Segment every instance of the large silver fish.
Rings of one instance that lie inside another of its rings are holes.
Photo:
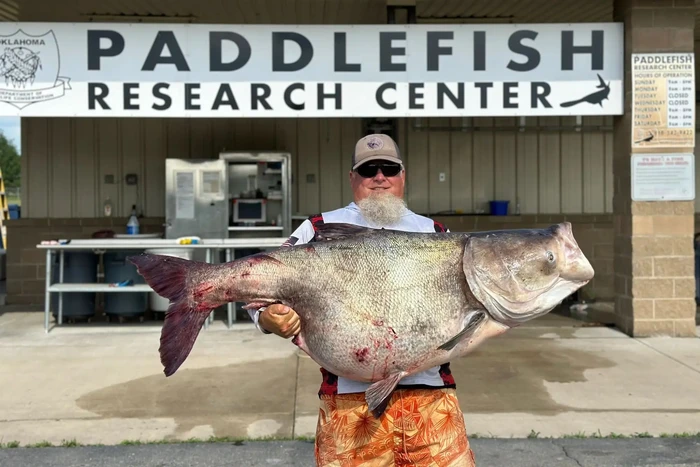
[[[344,224],[325,224],[317,234],[317,242],[256,254],[223,264],[207,264],[174,257],[145,254],[129,258],[146,281],[158,294],[170,300],[161,335],[160,355],[166,377],[172,375],[186,359],[210,310],[230,302],[247,302],[247,309],[282,302],[300,315],[301,332],[292,340],[318,364],[335,374],[355,380],[373,383],[365,394],[370,411],[379,418],[401,378],[462,357],[489,338],[545,314],[594,277],[594,271],[573,236],[570,222],[566,222],[543,229],[508,230],[472,233],[415,233],[371,229]]]

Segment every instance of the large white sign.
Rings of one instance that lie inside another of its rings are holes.
[[[421,25],[214,25],[82,23],[0,23],[0,115],[33,116],[231,117],[524,116],[589,115],[619,115],[623,113],[623,24]]]
[[[695,177],[694,154],[644,154],[638,153],[631,156],[631,193],[633,201],[687,201],[695,199]]]

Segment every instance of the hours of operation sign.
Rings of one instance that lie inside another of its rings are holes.
[[[637,201],[687,201],[695,199],[695,179],[694,154],[633,154],[631,158],[631,178],[632,200]]]
[[[695,98],[694,53],[671,53],[643,54],[632,54],[632,148],[674,147],[693,147],[695,143]]]

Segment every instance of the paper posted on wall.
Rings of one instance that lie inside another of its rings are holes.
[[[193,219],[195,216],[195,201],[194,178],[194,172],[190,171],[181,171],[176,173],[176,190],[175,194],[176,200],[176,218],[181,219]]]
[[[632,147],[636,149],[640,148],[673,147],[686,147],[690,148],[695,146],[695,69],[693,53],[664,53],[660,54],[632,54],[632,61]]]

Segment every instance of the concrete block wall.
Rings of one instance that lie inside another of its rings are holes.
[[[616,310],[619,315],[630,318],[628,326],[632,326],[631,317],[634,309],[634,335],[652,335],[660,333],[667,335],[693,335],[695,328],[695,272],[693,236],[700,226],[692,202],[674,203],[674,211],[670,212],[666,203],[637,203],[633,205],[632,216],[619,216],[618,242],[619,254],[614,263],[618,291],[624,291],[617,296]]]
[[[696,317],[693,236],[696,230],[695,202],[691,201],[640,202],[631,199],[631,173],[630,154],[695,152],[694,142],[686,142],[683,148],[671,144],[644,148],[632,148],[630,139],[632,128],[632,110],[636,103],[632,87],[631,66],[625,67],[624,93],[625,100],[624,115],[614,118],[613,155],[613,185],[615,300],[615,323],[622,332],[637,337],[660,335],[679,337],[696,337]],[[696,6],[693,0],[658,1],[646,0],[613,0],[613,21],[624,21],[625,33],[625,56],[636,53],[692,53],[695,49],[694,35]]]
[[[103,230],[112,230],[118,233],[124,232],[128,218],[45,219],[36,219],[26,218],[6,221],[8,245],[7,254],[7,295],[6,304],[11,305],[44,305],[44,300],[46,265],[46,252],[35,247],[43,240],[65,239],[90,239],[93,233]],[[164,218],[144,218],[139,220],[142,233],[163,232]]]

